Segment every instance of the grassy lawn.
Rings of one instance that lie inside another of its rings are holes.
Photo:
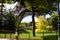
[[[35,35],[37,36],[35,37],[32,36],[32,32],[30,30],[29,33],[21,33],[19,34],[19,38],[26,38],[30,39],[28,38],[33,39],[37,39],[48,40],[56,40],[56,36],[57,37],[55,32],[53,33],[43,33],[45,34],[41,33],[36,33]],[[15,34],[13,32],[10,36],[10,34],[6,34],[6,38],[10,38],[11,35],[11,38],[15,38]],[[0,34],[0,38],[4,38],[5,34],[1,33]]]

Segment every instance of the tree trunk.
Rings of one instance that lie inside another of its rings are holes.
[[[35,18],[34,20],[35,13],[33,5],[32,8],[32,24],[33,28],[32,33],[33,31],[33,37],[35,37]]]

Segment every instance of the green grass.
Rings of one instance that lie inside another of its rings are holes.
[[[0,38],[6,38],[4,37],[9,38],[10,38],[10,35],[11,37],[11,38],[15,38],[15,34],[11,34],[11,35],[9,33],[5,34],[4,33],[0,33]]]
[[[19,38],[26,38],[37,39],[50,40],[56,40],[56,33],[55,32],[53,33],[43,33],[45,34],[41,33],[36,33],[35,35],[37,36],[33,37],[32,35],[32,32],[31,31],[27,31],[30,33],[21,33],[19,34]],[[10,38],[10,37],[11,36],[11,38],[16,38],[15,37],[15,34],[13,33],[10,35],[10,33],[9,35],[7,32],[6,37],[6,38]],[[0,38],[4,38],[5,34],[1,33],[0,34]],[[45,39],[43,39],[43,38],[44,38]]]

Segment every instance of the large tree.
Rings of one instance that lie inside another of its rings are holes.
[[[55,10],[55,6],[54,8],[53,3],[54,1],[52,0],[17,0],[21,5],[27,8],[27,9],[32,11],[32,19],[33,31],[33,36],[35,36],[35,22],[34,17],[35,15],[35,11],[38,10],[42,13],[41,14],[49,12],[52,10]],[[56,0],[55,1],[56,2]]]

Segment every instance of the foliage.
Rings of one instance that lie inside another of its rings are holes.
[[[27,8],[28,10],[32,11],[32,20],[33,26],[32,24],[33,28],[33,36],[35,36],[35,22],[34,18],[35,14],[35,11],[38,10],[41,12],[39,13],[46,13],[50,12],[50,11],[55,9],[56,7],[53,5],[53,1],[51,0],[50,1],[46,0],[17,0],[22,6]],[[38,4],[38,5],[37,6],[37,4]]]
[[[58,15],[57,13],[52,13],[51,17],[46,19],[46,20],[49,26],[50,24],[54,30],[57,30],[57,27]]]
[[[39,28],[44,29],[44,17],[43,16],[39,16],[39,19],[37,23],[36,22],[37,26],[36,24],[37,27],[35,28],[37,28],[41,29]]]
[[[35,11],[39,10],[40,12],[45,13],[50,12],[52,10],[56,10],[56,9],[55,5],[57,4],[53,5],[53,3],[56,3],[56,0],[52,1],[54,0],[47,1],[49,0],[17,0],[21,5],[25,7],[29,10],[32,11],[32,6],[33,6]],[[38,5],[37,6],[37,4],[38,4]]]
[[[33,26],[32,28],[32,22],[29,22],[28,25],[27,29],[30,30],[32,30]]]
[[[25,31],[27,28],[27,24],[25,23],[21,23],[20,25]]]
[[[19,27],[21,27],[19,29],[20,33],[24,33],[22,32],[27,33],[26,29],[27,31],[27,23],[21,23]]]
[[[32,11],[32,4],[35,10],[39,10],[40,12],[45,13],[50,12],[52,10],[56,10],[56,8],[53,4],[53,0],[47,1],[49,0],[25,0],[24,2],[27,9]],[[37,6],[37,4],[38,4],[38,5]]]
[[[2,3],[8,3],[9,4],[13,3],[13,0],[0,0],[0,3],[4,2]]]
[[[17,14],[15,17],[14,15],[15,21],[15,25],[16,27],[20,25],[20,20]]]
[[[39,16],[39,19],[37,23],[36,24],[36,28],[37,30],[35,31],[39,31],[44,30],[45,27],[44,22],[44,16],[40,15],[42,16]]]
[[[47,32],[47,31],[52,29],[52,26],[48,24],[46,20],[45,20],[43,15],[39,16],[39,19],[37,23],[36,24],[36,32],[43,32],[43,31]]]
[[[48,29],[52,29],[52,26],[47,25],[46,28],[46,29],[50,30]]]
[[[5,18],[6,18],[5,25],[5,30],[15,30],[15,22],[14,15],[10,13],[6,15]]]
[[[3,3],[1,2],[5,3],[7,1],[5,0],[0,0],[0,3]]]
[[[48,25],[51,25],[50,18],[47,18],[46,21]]]
[[[23,32],[27,32],[26,29],[27,28],[27,23],[23,23],[20,25],[20,20],[18,15],[14,15],[12,12],[7,13],[6,15],[3,14],[4,15],[4,19],[7,19],[4,21],[4,24],[2,28],[1,22],[2,22],[2,15],[0,15],[0,31],[2,29],[2,30],[12,30],[12,31],[15,31],[15,29],[16,27],[19,27],[19,31],[22,31],[23,30]],[[3,28],[4,27],[4,28]]]
[[[50,16],[52,17],[50,19],[51,25],[52,25],[54,30],[57,30],[57,24],[58,18],[58,14],[54,13]]]
[[[13,0],[7,0],[7,2],[5,3],[12,4],[13,2]]]
[[[29,26],[32,26],[32,22],[29,22]]]

